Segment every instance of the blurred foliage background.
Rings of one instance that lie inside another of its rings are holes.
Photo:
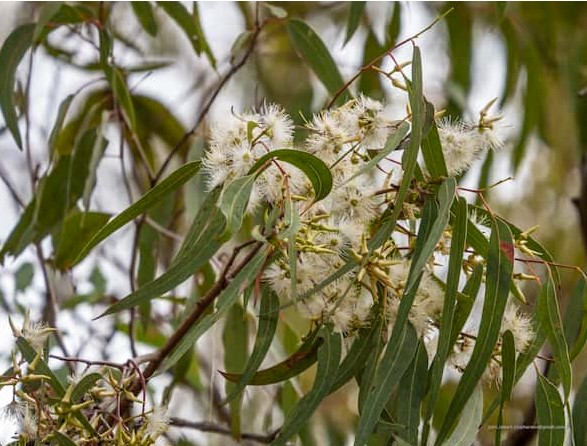
[[[475,118],[483,105],[496,96],[508,127],[506,147],[497,154],[490,153],[462,182],[480,189],[511,175],[514,179],[487,193],[493,207],[523,229],[539,224],[538,237],[560,262],[584,268],[587,236],[587,165],[581,160],[587,156],[587,4],[560,2],[356,3],[338,2],[220,3],[184,4],[192,16],[197,15],[202,27],[183,25],[166,6],[152,4],[151,13],[128,3],[71,2],[58,20],[68,24],[40,42],[33,64],[26,56],[19,70],[17,105],[32,148],[29,159],[17,150],[7,127],[0,122],[0,172],[5,182],[0,185],[0,196],[6,209],[0,229],[0,237],[5,240],[19,213],[12,195],[29,199],[31,188],[57,154],[66,155],[84,128],[102,126],[111,144],[97,172],[97,189],[91,197],[93,208],[115,213],[148,190],[160,175],[202,154],[208,123],[230,112],[257,106],[265,100],[282,104],[298,124],[328,103],[330,95],[296,53],[283,22],[283,15],[304,18],[327,44],[345,79],[398,42],[414,34],[452,7],[452,12],[417,40],[423,52],[425,94],[437,109],[452,117]],[[185,194],[149,213],[150,222],[134,234],[128,233],[73,273],[59,273],[67,264],[52,263],[51,274],[62,297],[61,308],[72,308],[89,297],[95,302],[105,301],[149,280],[168,265],[178,241],[172,235],[183,233],[199,202],[197,178]],[[50,322],[49,306],[44,304],[40,274],[30,269],[36,258],[23,256],[18,262],[6,262],[2,271],[2,306],[9,313],[38,302]],[[354,402],[340,391],[323,406],[321,434],[330,437],[330,444],[341,444],[353,419]],[[0,40],[18,25],[42,18],[49,7],[43,2],[0,4]],[[392,95],[388,78],[367,69],[350,88],[402,108],[406,102]],[[108,24],[115,60],[108,61],[128,88],[128,98],[122,98],[117,86],[107,82],[102,71],[105,60],[98,44],[103,36],[90,25],[96,20]],[[213,366],[190,358],[184,365],[185,385],[197,390]],[[64,98],[75,93],[62,129],[49,146],[46,141]],[[157,346],[163,335],[155,325],[140,327],[138,340]],[[119,127],[112,125],[125,100],[131,101],[134,117]],[[578,273],[564,269],[562,297],[570,296]],[[281,332],[285,351],[293,351],[300,334]],[[283,406],[289,404],[295,389],[287,387],[279,397]],[[399,63],[409,59],[409,47],[394,53]],[[578,378],[584,374],[585,358],[575,363]],[[315,444],[310,429],[302,435],[304,444]],[[116,332],[106,330],[104,352]],[[389,68],[392,63],[385,57],[378,65]],[[528,404],[528,397],[519,400],[520,408]],[[171,315],[178,316],[177,309],[171,302]],[[134,239],[139,255],[131,253]],[[268,21],[259,29],[259,17]],[[348,32],[357,29],[345,45]]]

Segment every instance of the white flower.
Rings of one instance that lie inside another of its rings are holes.
[[[289,147],[293,140],[293,135],[294,125],[292,120],[285,112],[282,107],[274,104],[265,104],[261,111],[261,126],[265,131],[271,145],[273,149],[279,149]]]
[[[22,337],[38,352],[42,351],[45,345],[45,343],[48,337],[55,329],[47,326],[42,322],[31,322],[29,313],[27,311],[24,318],[23,324],[21,329],[16,328],[9,316],[9,323],[15,337]]]
[[[501,336],[507,329],[512,333],[514,340],[515,348],[517,352],[524,352],[533,340],[534,338],[534,332],[531,319],[521,312],[520,308],[516,304],[509,302],[505,310],[500,331]]]
[[[160,406],[156,406],[149,415],[146,416],[147,420],[145,426],[145,430],[148,435],[154,440],[166,431],[168,428],[170,420],[167,414],[167,408]]]

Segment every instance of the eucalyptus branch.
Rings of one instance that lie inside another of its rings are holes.
[[[179,428],[188,428],[206,432],[214,433],[229,436],[233,436],[233,432],[229,429],[219,425],[205,421],[197,422],[186,420],[181,418],[173,417],[170,421],[170,425]],[[276,438],[279,433],[278,430],[265,435],[245,432],[240,434],[240,438],[243,440],[249,440],[264,444],[269,444]]]

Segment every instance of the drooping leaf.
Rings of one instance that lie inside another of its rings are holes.
[[[63,126],[64,121],[70,106],[75,96],[76,95],[68,95],[61,103],[59,107],[57,117],[52,129],[48,142],[49,149],[50,153],[54,153],[56,144],[57,138]]]
[[[219,207],[226,218],[227,224],[227,230],[231,235],[238,231],[241,227],[244,215],[255,180],[255,175],[245,175],[247,176],[237,178],[225,184],[219,199]]]
[[[303,171],[313,186],[315,195],[314,200],[318,201],[324,198],[330,193],[333,184],[333,180],[331,172],[327,165],[321,160],[315,156],[309,153],[290,149],[278,149],[270,152],[258,159],[249,171],[249,175],[254,173],[258,174],[271,160],[276,159],[290,164]]]
[[[501,444],[501,427],[503,419],[503,408],[506,402],[510,400],[515,383],[516,367],[516,354],[514,337],[510,330],[506,330],[502,337],[501,359],[502,373],[502,387],[495,441],[497,445]]]
[[[568,345],[572,346],[569,355],[569,359],[572,363],[583,349],[587,340],[587,283],[584,277],[580,276],[578,281],[571,295],[564,319],[563,323],[565,336]]]
[[[443,443],[453,429],[462,413],[465,405],[481,378],[490,359],[499,336],[499,332],[509,293],[513,267],[513,260],[510,256],[508,247],[513,247],[512,235],[507,225],[500,219],[494,219],[492,223],[492,229],[487,260],[487,269],[486,292],[478,334],[471,357],[460,380],[449,408],[448,413],[440,430],[435,444],[439,445]]]
[[[26,262],[21,265],[18,269],[15,274],[15,285],[17,291],[23,291],[27,289],[31,284],[34,277],[34,267],[30,262]]]
[[[66,216],[60,229],[54,236],[54,255],[53,262],[56,267],[61,270],[67,270],[72,264],[76,255],[88,242],[106,223],[110,219],[110,214],[98,212],[83,212],[75,209]]]
[[[396,351],[396,355],[384,355],[378,368],[375,379],[371,388],[363,405],[363,409],[358,422],[354,446],[362,446],[366,443],[369,436],[373,431],[386,404],[393,390],[396,386],[410,364],[417,348],[418,342],[417,336],[413,327],[409,324],[406,324],[392,346]]]
[[[49,379],[49,383],[54,392],[60,397],[64,396],[66,391],[64,385],[54,372],[50,368],[44,360],[40,357],[40,353],[36,351],[24,337],[19,336],[16,341],[16,345],[26,361],[30,364],[34,362],[35,364],[35,373],[47,376]]]
[[[255,280],[266,260],[267,256],[267,248],[262,248],[243,268],[231,281],[230,283],[218,297],[215,311],[211,312],[200,318],[197,322],[192,325],[187,333],[175,347],[171,352],[159,369],[159,372],[163,372],[175,364],[183,355],[187,351],[192,348],[198,339],[212,327],[237,300],[242,292],[241,290],[250,286]]]
[[[248,344],[248,331],[246,314],[239,303],[233,305],[228,309],[222,336],[222,340],[224,348],[224,367],[228,370],[241,370],[244,366],[247,360]],[[237,394],[237,398],[233,399],[229,402],[229,409],[231,417],[231,429],[233,438],[239,438],[241,431],[242,394]],[[232,393],[235,386],[232,382],[225,382],[226,393]],[[191,348],[188,352],[194,352]]]
[[[317,332],[312,332],[305,340],[298,350],[285,360],[271,367],[256,372],[251,378],[248,385],[264,385],[273,384],[287,380],[302,373],[315,363],[317,359],[317,352],[319,347],[322,343],[323,339],[316,336]],[[241,374],[237,374],[224,372],[220,372],[228,381],[237,382],[241,378]]]
[[[420,423],[420,407],[425,396],[428,370],[428,355],[425,347],[422,341],[418,341],[418,347],[409,368],[403,376],[400,381],[396,399],[397,407],[395,413],[396,417],[395,420],[399,426],[397,435],[409,444],[417,444],[418,440],[418,431]]]
[[[242,392],[257,371],[268,351],[275,334],[277,326],[279,311],[279,299],[275,293],[268,287],[263,287],[259,315],[259,323],[254,346],[252,352],[240,377],[236,385],[226,399],[225,402],[229,402],[236,396]]]
[[[295,49],[300,56],[312,70],[323,84],[332,96],[343,86],[344,82],[336,64],[324,43],[312,28],[303,21],[296,19],[290,19],[287,23],[287,29],[292,43]],[[349,96],[346,92],[341,95],[343,101],[349,100]]]
[[[367,2],[361,1],[355,1],[349,3],[349,11],[347,23],[346,34],[345,40],[343,46],[345,46],[354,35],[360,23]]]
[[[432,178],[446,177],[448,175],[445,161],[436,124],[432,120],[430,129],[426,135],[422,142],[422,153],[426,167]],[[430,103],[426,102],[426,107],[432,107],[432,117],[434,114],[434,110]]]
[[[576,446],[583,446],[587,444],[587,376],[586,376],[576,392],[575,399],[572,410],[573,438]]]
[[[6,39],[0,51],[0,108],[3,114],[6,124],[18,147],[22,150],[22,142],[18,125],[18,120],[14,98],[14,91],[16,79],[16,70],[27,50],[32,46],[35,24],[25,24],[15,29]]]
[[[151,5],[149,1],[132,1],[131,4],[134,13],[137,19],[143,28],[147,33],[153,37],[157,36],[158,28],[157,23],[153,14]]]
[[[546,378],[542,374],[538,373],[538,380],[536,386],[535,403],[536,407],[537,421],[539,426],[545,426],[545,429],[538,429],[538,446],[547,446],[564,445],[566,427],[563,403],[560,395],[555,385]]]
[[[126,121],[133,132],[136,128],[136,117],[133,102],[124,77],[120,69],[112,68],[109,80],[113,92],[117,102],[120,106],[121,110],[126,116]]]
[[[442,381],[443,372],[446,361],[456,338],[452,338],[452,330],[454,326],[458,286],[462,267],[462,263],[466,240],[468,213],[466,200],[461,197],[453,204],[454,214],[452,229],[452,234],[446,288],[436,354],[430,373],[428,404],[423,432],[423,443],[427,440],[429,424],[433,414]]]
[[[149,301],[160,296],[186,280],[207,262],[213,256],[223,243],[222,236],[226,226],[226,220],[216,204],[220,190],[217,188],[209,194],[191,227],[178,253],[167,270],[159,277],[112,305],[103,313],[99,317],[125,310]]]
[[[150,190],[132,205],[120,213],[111,220],[97,233],[90,240],[78,253],[72,265],[79,263],[82,259],[86,257],[93,248],[113,233],[134,219],[164,200],[167,195],[174,191],[195,175],[199,171],[201,163],[198,161],[194,161],[186,164],[175,171],[162,181]]]
[[[46,25],[50,22],[60,9],[64,2],[60,1],[56,1],[54,2],[47,2],[41,7],[34,31],[33,36],[33,42],[39,42],[41,36]]]
[[[553,280],[549,277],[545,287],[542,287],[538,300],[538,314],[540,323],[552,348],[555,361],[555,365],[563,387],[566,399],[569,399],[572,383],[572,373],[567,344],[562,329],[562,324],[558,307],[558,301],[556,295],[555,286]]]
[[[481,423],[483,412],[483,392],[481,386],[477,384],[466,403],[462,414],[458,421],[456,426],[450,436],[443,444],[443,446],[469,446],[475,442],[477,436],[478,428]]]
[[[335,373],[339,365],[342,345],[342,340],[339,334],[331,333],[329,327],[322,327],[318,336],[324,340],[323,344],[318,348],[318,363],[316,375],[312,389],[300,400],[287,416],[278,436],[271,444],[273,446],[284,446],[305,424],[314,412],[322,400],[328,395],[331,384],[330,379]]]

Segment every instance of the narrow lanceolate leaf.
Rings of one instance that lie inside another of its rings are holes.
[[[38,44],[40,38],[43,33],[45,26],[47,26],[60,9],[64,2],[60,1],[56,1],[54,2],[48,2],[43,5],[40,10],[37,22],[35,28],[33,36],[33,41]]]
[[[241,227],[244,215],[255,180],[255,175],[249,175],[237,178],[226,184],[220,196],[218,206],[226,218],[227,224],[227,230],[231,235],[238,231]]]
[[[565,337],[570,348],[569,357],[571,363],[583,349],[587,340],[587,283],[584,277],[580,276],[578,281],[571,295],[570,301],[566,311],[563,323],[564,327]]]
[[[64,121],[70,106],[75,96],[73,94],[67,96],[61,103],[59,106],[57,117],[52,129],[48,142],[50,153],[54,152],[58,136],[63,126]]]
[[[388,345],[393,341],[393,349],[397,352],[393,355],[385,354],[377,370],[375,379],[366,399],[363,405],[363,410],[360,416],[354,446],[361,446],[365,445],[369,437],[375,428],[380,416],[394,389],[410,364],[418,346],[418,342],[417,335],[413,327],[409,324],[404,324],[403,330]],[[389,347],[386,352],[390,350]]]
[[[61,270],[65,270],[71,267],[76,255],[88,242],[106,223],[110,219],[110,214],[98,212],[81,212],[76,209],[67,215],[58,234],[53,239],[55,251],[53,261],[55,266]]]
[[[264,385],[273,384],[287,380],[298,375],[306,370],[316,362],[318,349],[323,344],[323,339],[317,336],[317,330],[308,335],[298,350],[285,360],[271,367],[256,372],[249,380],[248,385]],[[242,375],[238,374],[224,372],[220,372],[226,379],[232,382],[238,382]]]
[[[99,373],[91,373],[84,376],[75,386],[72,391],[70,401],[75,404],[82,402],[83,398],[95,384],[98,381],[104,377]]]
[[[389,136],[383,149],[377,152],[375,156],[367,162],[342,184],[345,184],[351,181],[355,178],[367,172],[369,172],[394,150],[397,148],[404,138],[409,128],[408,124],[404,122],[397,129],[394,133]]]
[[[159,369],[160,374],[161,373],[173,366],[187,351],[193,347],[197,340],[213,326],[225,313],[228,309],[236,303],[244,288],[251,286],[265,263],[267,256],[267,249],[263,247],[231,281],[224,291],[218,296],[217,301],[216,310],[212,313],[208,314],[197,321],[190,329],[174,349]]]
[[[283,161],[292,165],[303,171],[313,186],[315,195],[314,200],[318,201],[324,198],[330,193],[333,183],[332,175],[327,165],[321,160],[315,156],[309,153],[290,149],[282,149],[272,151],[258,159],[249,171],[249,175],[254,174],[259,174],[262,170],[268,166],[271,160],[276,160]]]
[[[235,397],[241,393],[248,384],[266,356],[276,331],[279,313],[279,299],[275,293],[268,287],[264,287],[263,290],[259,314],[259,323],[254,346],[251,355],[248,360],[241,376],[231,394],[226,398],[225,402],[230,402]]]
[[[287,29],[292,43],[295,49],[300,56],[312,70],[327,89],[329,93],[333,95],[343,86],[344,82],[336,64],[327,48],[323,42],[313,29],[304,22],[297,19],[290,19],[287,23]],[[348,92],[342,95],[344,101],[349,99]]]
[[[395,420],[399,426],[397,434],[401,439],[406,440],[408,444],[414,445],[418,443],[418,431],[420,423],[420,408],[422,401],[425,396],[428,370],[428,357],[426,349],[422,341],[418,341],[418,346],[414,357],[408,369],[400,381],[396,399],[397,407]]]
[[[538,430],[538,446],[556,446],[564,444],[566,425],[563,403],[560,395],[555,385],[546,378],[542,374],[538,373],[538,380],[536,386],[535,402],[538,426],[543,426],[544,428]]]
[[[450,338],[449,345],[454,345],[468,318],[479,291],[483,276],[484,268],[482,264],[478,264],[469,278],[462,291],[456,306]]]
[[[215,189],[208,196],[192,225],[176,257],[167,271],[157,278],[109,307],[100,317],[122,311],[147,302],[159,296],[185,281],[200,268],[205,265],[224,242],[221,237],[225,230],[226,224],[225,218],[216,205],[219,190]]]
[[[454,328],[455,307],[457,299],[457,294],[462,265],[463,256],[465,248],[468,216],[466,200],[461,197],[453,205],[454,216],[452,227],[452,235],[445,295],[442,314],[437,350],[430,374],[430,386],[429,397],[423,432],[423,442],[426,443],[429,430],[429,423],[433,415],[442,379],[445,363],[456,338],[453,339],[451,330]]]
[[[156,36],[158,31],[158,27],[153,14],[152,8],[150,2],[146,1],[132,1],[131,4],[134,13],[137,19],[145,31],[150,35],[154,37]]]
[[[486,290],[480,325],[474,348],[471,357],[458,385],[444,422],[438,434],[436,444],[439,445],[443,443],[453,429],[462,413],[464,406],[480,380],[491,357],[499,336],[502,318],[508,298],[513,267],[513,242],[511,233],[507,225],[500,219],[495,219],[492,223],[492,229],[487,260],[487,271]]]
[[[443,153],[436,124],[432,121],[430,129],[422,142],[422,153],[426,167],[432,178],[446,177],[448,175]],[[427,107],[430,105],[426,102]]]
[[[132,131],[136,131],[136,116],[131,96],[126,83],[126,80],[119,69],[112,69],[111,75],[109,80],[112,90],[121,110],[125,114],[128,125]]]
[[[90,240],[77,255],[75,260],[72,265],[79,263],[82,259],[86,257],[95,246],[122,227],[160,202],[170,193],[176,190],[196,174],[200,168],[200,161],[195,161],[182,166],[149,191],[129,207],[115,217],[110,221],[97,233]]]
[[[548,340],[551,345],[555,361],[555,365],[563,387],[565,395],[565,399],[569,399],[572,382],[572,376],[567,344],[562,329],[562,324],[558,307],[554,281],[549,277],[548,281],[539,294],[538,303],[538,314],[540,323],[542,328],[545,332]]]
[[[323,327],[318,335],[325,340],[318,350],[318,362],[316,375],[312,389],[297,403],[288,415],[280,431],[279,436],[270,444],[273,446],[282,446],[286,444],[288,440],[298,433],[301,428],[305,425],[323,399],[328,395],[331,384],[331,379],[334,375],[339,365],[341,353],[342,341],[340,335],[335,333],[331,333],[329,327]]]
[[[572,412],[573,416],[572,418],[573,424],[573,438],[576,446],[582,446],[587,445],[587,375],[577,390]]]
[[[465,406],[462,415],[459,419],[458,423],[449,438],[443,444],[443,446],[469,446],[474,444],[477,436],[478,428],[481,423],[483,412],[483,392],[481,386],[477,385],[474,389]]]
[[[343,46],[345,46],[355,33],[360,23],[366,5],[366,1],[357,1],[353,2],[350,2],[349,12],[347,24],[346,35],[345,40]]]
[[[416,170],[418,155],[423,135],[424,111],[424,102],[422,88],[422,68],[421,57],[419,48],[415,46],[413,51],[412,68],[412,80],[410,84],[409,93],[410,106],[412,111],[412,123],[410,137],[410,142],[402,157],[403,178],[393,205],[393,211],[382,218],[381,225],[371,240],[369,246],[371,250],[376,249],[389,239],[395,228],[396,221],[403,209],[403,203],[408,193],[412,179]]]
[[[12,32],[5,41],[0,51],[0,108],[2,111],[6,125],[13,137],[18,147],[22,150],[22,142],[18,126],[18,121],[14,99],[14,91],[16,80],[16,72],[17,68],[25,54],[32,44],[35,24],[26,24],[19,27]]]
[[[501,427],[503,419],[503,408],[506,402],[510,400],[515,383],[516,367],[516,358],[515,343],[513,335],[511,331],[507,330],[502,336],[501,358],[502,368],[502,385],[497,427],[496,431],[495,444],[497,445],[501,444]]]
[[[35,373],[49,377],[49,383],[54,392],[60,397],[64,396],[66,391],[64,385],[57,376],[53,372],[37,351],[34,349],[24,337],[19,336],[16,341],[16,345],[26,361],[30,364],[35,363]]]

